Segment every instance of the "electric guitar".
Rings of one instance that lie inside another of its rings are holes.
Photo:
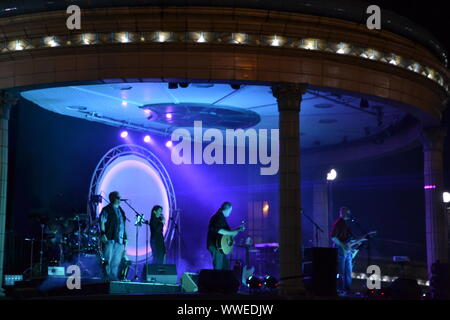
[[[216,246],[219,251],[220,252],[226,255],[230,254],[233,250],[234,242],[234,237],[236,236],[220,235],[220,233],[216,243]],[[239,228],[239,232],[243,231],[244,229],[245,222],[243,220],[242,223],[240,227]]]
[[[358,254],[362,247],[364,243],[364,242],[368,241],[368,238],[377,234],[377,231],[372,231],[359,238],[354,240],[350,240],[348,244],[349,248],[349,250],[352,256],[352,260],[354,260],[357,254]]]

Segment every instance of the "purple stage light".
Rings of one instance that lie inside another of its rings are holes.
[[[167,113],[166,115],[166,119],[171,120],[173,116],[171,113]]]
[[[126,138],[128,136],[128,132],[124,130],[124,132],[123,130],[120,134],[121,138]]]
[[[170,140],[168,141],[167,141],[165,145],[167,146],[165,147],[171,148],[173,145],[172,141]]]
[[[152,138],[148,135],[145,135],[144,140],[145,143],[150,143],[151,139]]]
[[[435,189],[436,187],[436,185],[425,185],[424,188],[424,189],[428,190],[426,189]]]

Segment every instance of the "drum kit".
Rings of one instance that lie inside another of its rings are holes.
[[[60,266],[66,263],[75,264],[79,264],[80,257],[88,255],[101,257],[100,250],[100,235],[99,224],[97,220],[93,220],[86,214],[76,214],[71,217],[59,217],[51,218],[47,215],[43,214],[34,214],[29,217],[34,221],[38,222],[41,228],[39,264],[38,270],[32,270],[37,268],[33,264],[33,252],[31,252],[31,273],[37,273],[42,276],[46,269],[45,267],[54,266]],[[32,249],[35,239],[25,239],[32,242],[31,247]]]

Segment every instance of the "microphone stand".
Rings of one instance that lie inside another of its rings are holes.
[[[144,218],[143,214],[140,214],[134,207],[129,204],[127,200],[122,200],[136,215],[136,220],[135,224],[136,228],[136,233],[135,254],[135,275],[134,279],[135,281],[139,280],[138,271],[138,247],[139,231],[139,227],[141,227],[143,223],[147,224],[149,222],[144,219]]]
[[[319,230],[321,233],[325,233],[324,232],[322,229],[309,215],[305,214],[303,209],[301,209],[301,213],[313,224],[315,228],[316,246],[317,247],[319,243]]]

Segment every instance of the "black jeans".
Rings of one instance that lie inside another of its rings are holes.
[[[214,270],[229,270],[229,263],[228,259],[226,255],[222,253],[216,248],[212,246],[207,249],[210,251],[212,257],[213,265]]]

